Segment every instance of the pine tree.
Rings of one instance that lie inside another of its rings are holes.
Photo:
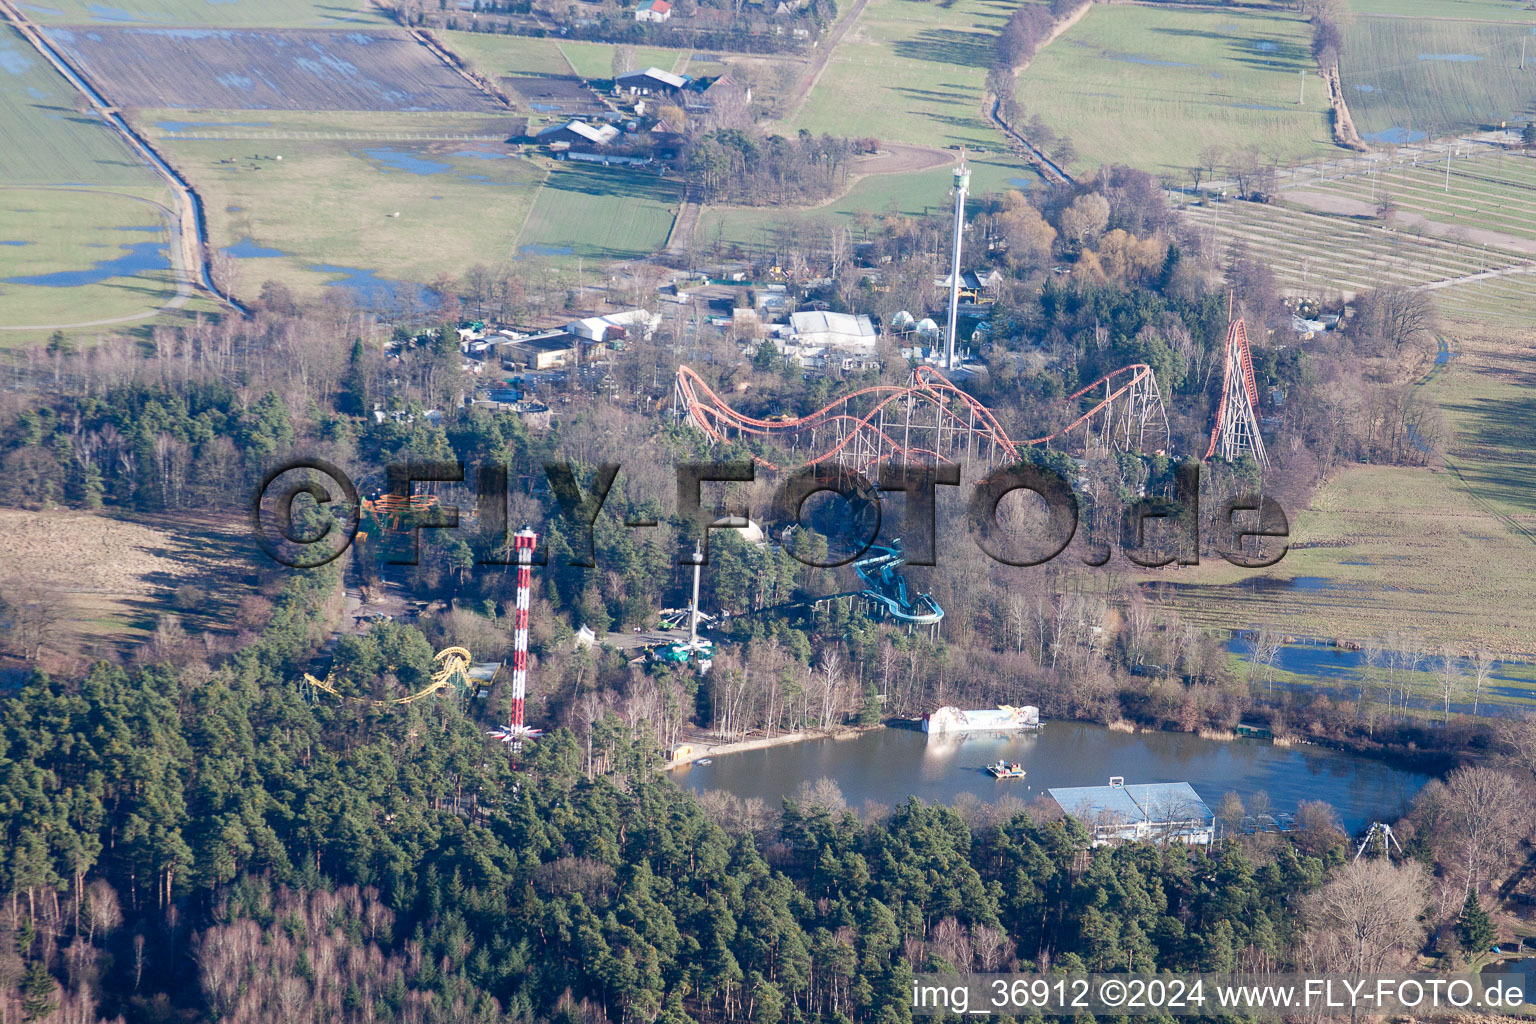
[[[1468,894],[1457,923],[1457,930],[1461,948],[1467,955],[1475,955],[1488,949],[1496,936],[1495,928],[1486,911],[1481,907],[1476,891],[1472,890]]]
[[[42,1020],[50,1017],[55,1007],[56,983],[41,961],[33,960],[28,968],[22,986],[22,1005],[23,1020],[28,1021]]]

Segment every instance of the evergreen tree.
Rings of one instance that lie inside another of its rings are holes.
[[[1496,937],[1496,930],[1488,914],[1481,906],[1475,889],[1468,892],[1465,902],[1457,922],[1457,934],[1462,951],[1471,957],[1488,950]]]

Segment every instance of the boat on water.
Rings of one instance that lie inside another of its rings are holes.
[[[1000,760],[996,763],[987,765],[986,770],[994,777],[998,779],[1010,779],[1023,778],[1027,774],[1020,764]]]
[[[693,762],[693,764],[700,766],[706,766],[712,764],[712,758],[703,758]]]

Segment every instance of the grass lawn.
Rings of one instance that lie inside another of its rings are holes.
[[[165,246],[169,239],[165,215],[155,203],[134,197],[93,190],[18,189],[0,188],[0,328],[78,323],[142,314],[146,317],[176,292]],[[0,330],[0,347],[34,343],[49,331]],[[79,284],[68,277],[30,283],[11,279],[40,277],[59,274],[78,275]],[[168,190],[159,200],[169,205]]]
[[[452,51],[465,59],[474,70],[491,78],[512,75],[570,75],[572,70],[556,40],[549,38],[540,38],[459,31],[444,31],[438,35]],[[609,74],[605,66],[603,75]]]
[[[1513,4],[1502,4],[1509,12],[1522,14],[1522,24],[1493,24],[1420,18],[1357,17],[1347,29],[1340,70],[1353,120],[1368,141],[1403,142],[1421,138],[1424,131],[1434,136],[1536,117],[1536,36],[1531,35],[1536,15]],[[1523,43],[1530,50],[1526,71],[1518,70]],[[1441,3],[1440,7],[1459,11],[1463,3]]]
[[[676,182],[657,176],[654,172],[560,162],[550,172],[517,243],[521,249],[556,257],[578,257],[603,260],[633,259],[648,255],[664,247],[680,202],[680,187]]]
[[[1526,611],[1536,603],[1536,467],[1529,458],[1536,418],[1536,334],[1455,329],[1447,335],[1458,355],[1424,386],[1445,411],[1457,434],[1444,469],[1361,466],[1343,471],[1317,494],[1308,510],[1291,510],[1292,548],[1279,564],[1260,573],[1216,563],[1156,576],[1177,584],[1172,603],[1189,622],[1239,630],[1269,621],[1295,635],[1361,639],[1399,631],[1415,634],[1430,644],[1485,645],[1495,652],[1529,657],[1536,652],[1536,624]]]
[[[957,0],[951,5],[909,0],[870,0],[858,21],[849,29],[802,108],[786,117],[783,128],[846,136],[862,136],[941,147],[961,143],[999,149],[1004,141],[982,115],[982,96],[998,30],[1016,5],[1002,0]]]
[[[1018,97],[1027,114],[1040,116],[1058,135],[1070,136],[1079,155],[1073,166],[1082,171],[1106,163],[1125,163],[1152,172],[1184,176],[1206,146],[1217,145],[1234,151],[1253,147],[1266,158],[1289,162],[1332,152],[1326,93],[1309,52],[1309,27],[1295,13],[1271,10],[1188,10],[1156,6],[1106,5],[1093,8],[1079,23],[1039,54],[1019,78]],[[1308,71],[1305,103],[1297,104],[1301,71]]]
[[[236,294],[253,295],[269,277],[308,290],[345,276],[341,271],[316,271],[320,264],[374,272],[381,278],[427,283],[443,272],[456,274],[479,262],[494,267],[510,256],[544,172],[533,163],[510,157],[499,143],[284,140],[280,144],[243,141],[199,141],[163,138],[162,149],[204,197],[212,242],[219,247],[236,246]]]
[[[867,176],[856,182],[845,194],[825,206],[809,208],[708,208],[703,214],[694,239],[702,249],[718,242],[746,246],[763,244],[790,220],[810,224],[820,221],[855,222],[861,212],[880,215],[892,210],[905,214],[922,215],[930,208],[950,208],[951,168],[943,167],[913,173]],[[977,196],[1017,188],[1027,188],[1039,183],[1034,172],[997,159],[972,157],[969,162],[972,172],[972,194]]]
[[[366,0],[171,0],[118,0],[114,3],[102,3],[95,0],[30,0],[18,5],[24,14],[39,24],[142,24],[188,26],[266,27],[283,28],[326,27],[380,27],[392,24],[378,8]]]

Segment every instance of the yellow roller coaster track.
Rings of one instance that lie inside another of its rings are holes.
[[[452,646],[437,652],[433,660],[441,664],[426,687],[402,697],[386,700],[375,700],[348,696],[338,691],[331,682],[331,673],[323,681],[306,672],[304,676],[304,683],[342,699],[366,704],[375,707],[406,705],[436,694],[454,685],[455,679],[462,679],[465,690],[473,685],[468,675],[472,654],[464,647]]]

